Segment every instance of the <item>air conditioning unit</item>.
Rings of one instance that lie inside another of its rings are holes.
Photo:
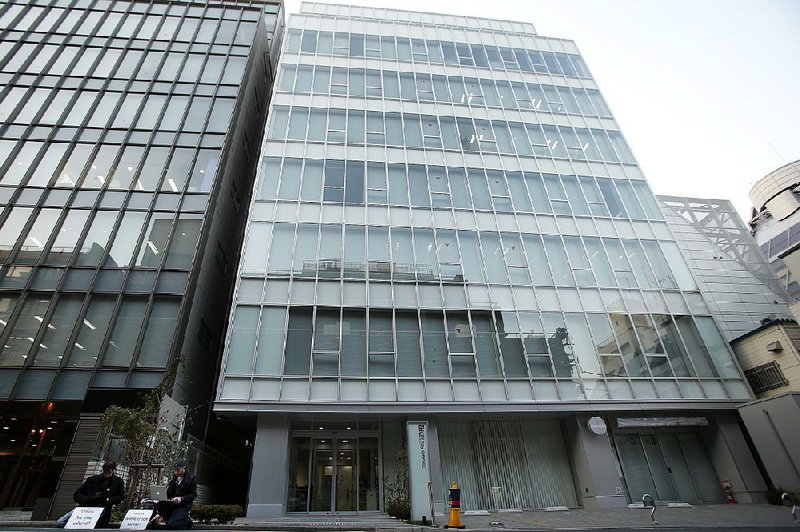
[[[775,341],[768,344],[767,343],[766,349],[771,352],[778,352],[783,350],[781,343],[779,341]]]

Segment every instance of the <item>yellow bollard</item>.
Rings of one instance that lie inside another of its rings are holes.
[[[464,529],[465,527],[460,520],[460,489],[457,488],[456,482],[452,482],[448,495],[448,501],[450,509],[448,524],[443,528],[452,529]]]

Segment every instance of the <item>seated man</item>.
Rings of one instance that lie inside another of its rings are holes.
[[[103,464],[101,474],[88,477],[75,492],[73,498],[78,506],[91,507],[103,507],[104,509],[94,528],[108,528],[113,506],[123,501],[125,496],[124,483],[121,478],[115,475],[116,464],[113,460]],[[72,511],[57,521],[59,526],[64,527]]]
[[[156,507],[156,511],[163,520],[163,525],[159,525],[159,528],[174,529],[184,529],[192,527],[189,515],[193,502],[197,495],[197,482],[195,477],[186,470],[186,461],[180,460],[174,464],[173,476],[167,487],[167,500],[159,501]]]

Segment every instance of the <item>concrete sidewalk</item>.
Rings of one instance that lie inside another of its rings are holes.
[[[518,512],[494,512],[487,515],[474,515],[462,516],[462,522],[468,530],[483,531],[513,530],[517,531],[578,530],[653,530],[650,519],[650,510],[638,508],[615,508],[598,510],[574,509],[566,511],[548,512],[542,510]],[[787,528],[800,531],[800,522],[793,521],[790,508],[766,505],[704,505],[687,508],[658,507],[655,517],[658,524],[654,527],[674,530],[714,530],[761,531]],[[197,530],[238,531],[247,530],[309,532],[321,530],[330,531],[425,532],[433,529],[406,524],[381,514],[366,515],[295,516],[272,519],[239,518],[233,525],[216,526],[196,525]],[[0,530],[25,529],[29,531],[40,530],[52,530],[53,522],[4,521],[0,518]],[[440,528],[447,524],[446,517],[437,517],[436,523]]]
[[[636,508],[613,508],[596,510],[582,509],[552,512],[540,511],[510,512],[500,512],[483,515],[462,516],[463,524],[469,529],[499,530],[503,529],[524,530],[651,528],[650,509]],[[718,529],[749,528],[774,529],[784,527],[793,527],[800,530],[800,522],[795,522],[791,515],[791,508],[770,505],[739,504],[735,505],[702,505],[685,508],[676,508],[658,507],[654,516],[657,523],[656,528],[714,528]],[[445,525],[447,520],[439,517],[436,524]]]

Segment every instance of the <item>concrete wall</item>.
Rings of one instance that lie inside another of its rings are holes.
[[[617,459],[610,442],[608,433],[600,435],[592,433],[587,426],[590,415],[578,415],[563,419],[562,426],[573,470],[573,478],[580,501],[585,508],[625,507],[627,502],[622,489],[623,484],[617,466]]]
[[[762,503],[766,502],[767,487],[744,437],[734,413],[718,413],[712,416],[708,416],[710,424],[709,429],[701,433],[701,437],[705,445],[720,480],[730,480],[736,500],[741,503]]]
[[[287,495],[289,455],[289,436],[290,426],[288,417],[268,414],[259,414],[251,467],[250,482],[246,517],[278,517],[284,515]]]
[[[742,419],[771,480],[772,485],[796,493],[800,492],[800,393],[792,393],[759,401],[740,407],[739,411]]]

